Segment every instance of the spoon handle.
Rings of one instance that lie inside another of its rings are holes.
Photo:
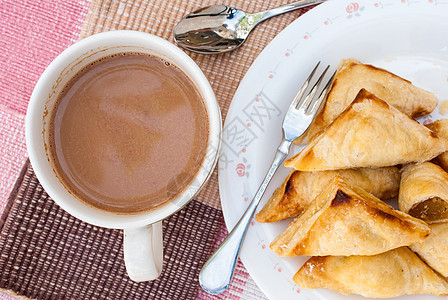
[[[262,12],[254,14],[254,15],[258,15],[259,18],[255,18],[260,22],[263,21],[267,19],[275,16],[281,14],[294,10],[298,9],[312,5],[321,3],[326,1],[328,0],[299,0],[279,7]]]
[[[251,219],[272,177],[287,155],[291,142],[283,140],[278,148],[271,166],[256,194],[242,217],[221,245],[204,265],[199,275],[199,280],[200,284],[205,291],[211,294],[217,294],[221,293],[227,289],[232,279],[241,246]]]

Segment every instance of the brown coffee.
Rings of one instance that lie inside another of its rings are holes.
[[[149,211],[167,203],[181,194],[194,179],[200,169],[203,162],[208,141],[209,123],[207,112],[203,99],[198,89],[188,76],[180,69],[159,57],[136,53],[124,53],[103,58],[91,64],[72,78],[59,96],[55,106],[50,113],[48,156],[59,179],[74,196],[86,204],[98,209],[118,214],[135,214]]]

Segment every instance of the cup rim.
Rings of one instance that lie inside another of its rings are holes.
[[[51,198],[68,213],[88,223],[102,227],[122,229],[140,227],[160,221],[178,211],[193,199],[205,184],[213,172],[217,163],[221,144],[222,122],[220,110],[214,93],[209,82],[197,64],[184,52],[173,44],[164,39],[148,33],[129,30],[115,30],[96,34],[80,40],[63,51],[48,65],[36,84],[29,101],[25,122],[25,134],[28,154],[35,173],[40,183]],[[42,155],[45,142],[44,133],[45,122],[42,112],[46,113],[44,107],[51,97],[50,86],[54,87],[55,83],[54,78],[60,78],[64,68],[73,61],[73,57],[94,49],[107,48],[109,44],[115,44],[123,47],[141,45],[148,47],[148,53],[152,53],[173,63],[186,73],[199,89],[206,105],[209,118],[209,132],[206,156],[200,170],[196,175],[194,182],[198,181],[199,185],[189,185],[184,192],[175,199],[160,207],[150,211],[139,214],[122,215],[103,211],[93,208],[79,200],[69,193],[54,173],[53,168],[48,160],[45,151]],[[42,126],[35,126],[40,122]]]

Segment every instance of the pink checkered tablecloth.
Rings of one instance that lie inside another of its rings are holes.
[[[171,35],[172,25],[193,8],[198,8],[215,2],[211,1],[121,1],[58,0],[60,1],[2,0],[0,4],[0,170],[1,177],[0,192],[0,213],[4,210],[10,193],[27,158],[24,129],[25,116],[29,98],[40,75],[46,67],[59,53],[82,37],[101,31],[122,28],[121,24],[129,19],[136,18],[129,29],[146,31],[166,38]],[[274,26],[268,21],[262,24],[258,30],[264,37],[258,45],[248,46],[233,58],[247,63],[232,70],[234,76],[230,79],[225,90],[215,90],[218,99],[227,99],[220,103],[224,116],[239,81],[252,62],[272,37],[305,11],[297,11],[286,16]],[[197,299],[264,299],[265,297],[250,277],[240,261],[230,290],[219,296],[210,296],[198,287]],[[283,1],[265,1],[261,3],[255,0],[247,1],[228,1],[228,4],[250,11],[259,11],[281,5]],[[215,79],[215,74],[220,66],[217,59],[189,53],[195,59],[211,81]],[[211,191],[205,194],[211,206],[219,207],[216,178],[212,178]],[[216,239],[216,246],[223,239],[227,232],[224,222]],[[1,292],[0,299],[11,299],[15,298],[11,293]],[[147,27],[150,22],[157,25],[151,29]],[[172,5],[176,10],[166,8]],[[221,58],[229,60],[229,56]]]

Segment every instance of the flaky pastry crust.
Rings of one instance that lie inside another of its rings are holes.
[[[422,241],[430,234],[430,228],[426,223],[407,214],[395,209],[363,190],[349,185],[345,180],[337,175],[328,186],[301,215],[288,225],[287,229],[283,232],[271,243],[270,247],[277,255],[285,257],[303,255],[317,256],[334,255],[340,256],[357,255],[372,255],[384,252],[399,247]]]
[[[431,130],[438,136],[443,138],[448,139],[448,119],[443,119],[445,120],[438,120],[434,122],[427,125],[426,126]],[[448,172],[448,152],[445,152],[441,154],[435,159],[438,165],[440,165],[444,170]]]
[[[431,233],[423,242],[410,245],[410,248],[422,258],[427,264],[444,277],[448,277],[448,223],[430,224],[431,229]]]
[[[425,162],[421,164],[411,164],[403,167],[400,185],[398,204],[400,210],[429,223],[448,222],[448,173],[438,166],[430,162]]]
[[[321,111],[316,117],[308,132],[308,140],[311,140],[327,126],[335,120],[338,115],[344,111],[355,98],[358,93],[362,88],[367,90],[412,118],[418,117],[432,112],[437,105],[438,101],[437,97],[432,93],[424,90],[415,86],[409,81],[398,76],[386,70],[370,65],[362,63],[354,59],[347,59],[341,61],[337,71],[326,101],[325,105]]]
[[[353,102],[332,124],[327,127],[323,133],[314,139],[298,154],[285,162],[285,166],[294,168],[301,171],[316,171],[366,167],[383,167],[414,162],[421,162],[429,160],[448,150],[448,140],[440,138],[426,127],[407,116],[394,107],[389,105],[366,90],[361,90]]]
[[[366,297],[383,298],[395,297],[407,294],[425,294],[448,295],[448,284],[444,279],[425,264],[419,257],[406,247],[401,247],[381,254],[370,256],[350,256],[346,257],[336,256],[312,257],[305,263],[293,277],[294,282],[301,287],[312,289],[326,287],[337,291],[343,294],[358,294]]]
[[[363,168],[331,171],[311,172],[303,172],[294,170],[290,172],[283,182],[275,191],[272,196],[261,210],[256,216],[257,222],[274,222],[300,215],[310,204],[325,188],[330,181],[337,175],[342,177],[347,180],[350,184],[361,188],[382,200],[387,200],[398,196],[398,191],[400,183],[400,175],[398,167],[389,167],[385,168]]]

